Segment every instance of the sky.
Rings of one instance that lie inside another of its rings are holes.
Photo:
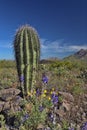
[[[15,34],[17,29],[23,25],[27,24],[35,28],[40,38],[41,50],[41,59],[49,58],[52,57],[63,58],[75,53],[81,49],[87,49],[87,0],[0,0],[0,60],[3,59],[11,59],[11,60],[15,59],[14,54],[13,42]]]

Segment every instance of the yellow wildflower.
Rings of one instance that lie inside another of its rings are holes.
[[[28,96],[32,96],[32,93],[28,92]]]
[[[46,94],[42,94],[42,97],[46,97]]]
[[[56,89],[52,88],[52,92],[53,91]]]
[[[47,93],[47,90],[44,90],[44,93]]]
[[[52,94],[53,92],[54,91],[49,92]]]
[[[48,100],[51,100],[51,97],[48,97]]]
[[[33,93],[36,94],[36,91],[34,89]]]

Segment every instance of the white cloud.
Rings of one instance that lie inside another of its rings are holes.
[[[73,45],[72,43],[68,43],[66,42],[62,39],[63,40],[59,39],[61,40],[50,41],[46,39],[41,39],[41,50],[42,56],[49,55],[49,57],[53,55],[57,56],[57,58],[60,54],[65,55],[65,53],[73,53],[80,50],[81,49],[87,49],[87,44],[79,45]]]
[[[62,42],[58,40],[54,41],[49,41],[46,39],[41,39],[41,49],[50,51],[51,49],[57,51],[57,49],[61,48],[60,47],[60,45]]]
[[[0,40],[0,48],[12,48],[13,46],[11,42],[12,41]]]
[[[87,44],[75,45],[72,43],[65,42],[64,39],[61,39],[52,41],[42,38],[44,39],[40,39],[41,45],[41,58],[51,57],[55,57],[62,58],[69,55],[74,53],[80,50],[81,49],[87,49]],[[0,49],[6,49],[10,50],[8,49],[12,50],[13,46],[11,43],[11,42],[6,41],[4,42],[0,41]]]
[[[41,45],[42,51],[43,49],[48,51],[52,49],[52,50],[57,52],[61,52],[65,51],[63,52],[72,51],[77,51],[81,49],[87,49],[87,45],[73,45],[71,42],[69,46],[69,43],[64,42],[64,40],[63,40],[49,41],[45,39],[41,39]]]
[[[87,49],[87,45],[72,45],[68,48],[71,49],[73,51],[77,50],[75,51],[77,51],[81,49]]]
[[[0,47],[1,48],[11,48],[14,47],[10,44],[6,44],[6,45],[1,44]]]

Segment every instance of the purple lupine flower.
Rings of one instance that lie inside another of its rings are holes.
[[[42,112],[44,108],[42,105],[40,106],[39,107],[39,111]]]
[[[57,96],[53,99],[53,103],[56,104],[58,103],[58,97]]]
[[[51,93],[53,94],[51,95],[53,104],[57,104],[58,102],[58,97],[55,93]]]
[[[29,114],[25,114],[22,119],[22,123],[23,123],[29,118]]]
[[[36,96],[39,96],[41,93],[39,87],[36,91]]]
[[[51,122],[52,120],[53,122],[54,117],[55,116],[51,113],[50,112],[48,116]]]
[[[51,97],[53,98],[57,95],[55,93],[52,93]]]
[[[48,83],[48,77],[44,75],[42,78],[43,83]]]
[[[20,81],[23,82],[24,82],[24,76],[22,74],[20,77]]]
[[[81,130],[87,130],[87,121],[86,124],[85,122],[81,128]]]

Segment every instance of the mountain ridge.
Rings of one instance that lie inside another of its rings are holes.
[[[62,59],[60,59],[56,57],[51,57],[47,59],[41,59],[40,62],[41,64],[45,63],[49,63],[47,64],[54,62],[55,61],[68,60],[74,60],[72,59],[78,60],[82,60],[87,61],[87,49],[80,49],[80,50],[73,54],[66,57]]]
[[[65,59],[72,59],[73,58],[79,60],[87,60],[87,49],[80,49],[80,50],[73,54],[69,56],[64,58]]]

